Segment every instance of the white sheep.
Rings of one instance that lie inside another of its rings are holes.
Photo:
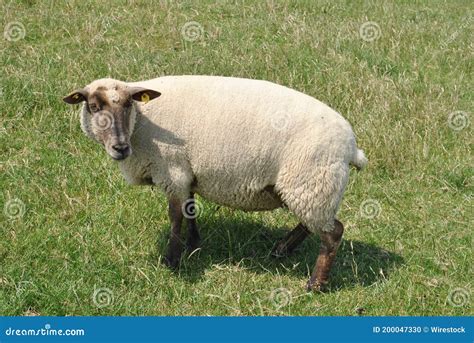
[[[266,81],[214,76],[168,76],[146,81],[128,83],[111,79],[99,79],[64,98],[65,102],[73,104],[85,101],[81,117],[82,128],[87,135],[104,145],[110,156],[119,161],[120,170],[130,184],[153,184],[161,187],[169,199],[169,212],[172,225],[171,237],[165,262],[172,267],[178,267],[182,249],[180,234],[184,204],[192,204],[194,193],[219,204],[248,211],[269,210],[284,206],[296,215],[301,223],[276,246],[274,253],[278,255],[291,252],[310,232],[319,233],[321,240],[320,253],[307,288],[319,290],[328,282],[328,275],[343,233],[343,226],[335,217],[348,181],[350,163],[360,169],[367,163],[364,153],[357,148],[354,134],[350,125],[341,115],[323,103],[303,93]],[[188,218],[188,246],[194,250],[200,241],[194,218]]]

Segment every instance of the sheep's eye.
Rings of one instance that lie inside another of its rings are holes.
[[[94,113],[99,111],[100,110],[98,106],[95,104],[89,104],[89,107],[91,111],[92,112]]]

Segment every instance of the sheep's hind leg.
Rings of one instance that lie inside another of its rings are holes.
[[[175,270],[179,265],[180,260],[183,248],[183,243],[181,239],[181,229],[183,217],[181,202],[175,199],[169,199],[169,216],[171,223],[171,228],[170,239],[168,245],[168,251],[164,259],[164,263],[169,267]]]
[[[273,250],[272,253],[273,256],[279,257],[287,255],[293,252],[311,233],[302,223],[300,223],[291,231],[280,241],[277,244]]]
[[[320,251],[312,274],[307,285],[308,290],[324,291],[328,281],[330,271],[338,249],[341,242],[344,229],[342,223],[335,219],[334,229],[330,232],[321,231],[320,234],[321,242]]]
[[[200,247],[200,240],[201,240],[197,224],[196,223],[196,218],[193,216],[189,218],[187,218],[187,240],[186,244],[188,251],[192,252],[196,250]],[[191,192],[190,199],[192,199],[193,205],[195,208],[194,199],[194,194],[192,193]]]

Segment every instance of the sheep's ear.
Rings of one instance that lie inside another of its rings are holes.
[[[134,87],[129,89],[132,99],[136,101],[140,101],[145,103],[158,97],[162,94],[161,93],[154,90],[138,87]]]
[[[87,98],[87,91],[83,90],[85,89],[81,89],[73,92],[67,96],[63,98],[63,101],[69,104],[76,104],[86,100]]]

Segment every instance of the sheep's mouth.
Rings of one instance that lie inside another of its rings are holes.
[[[127,154],[122,154],[118,155],[111,155],[111,156],[114,160],[119,161],[126,159],[129,155]]]
[[[131,152],[130,146],[126,148],[122,149],[119,151],[116,150],[110,151],[108,153],[111,157],[113,159],[119,161],[123,160],[130,156]]]

